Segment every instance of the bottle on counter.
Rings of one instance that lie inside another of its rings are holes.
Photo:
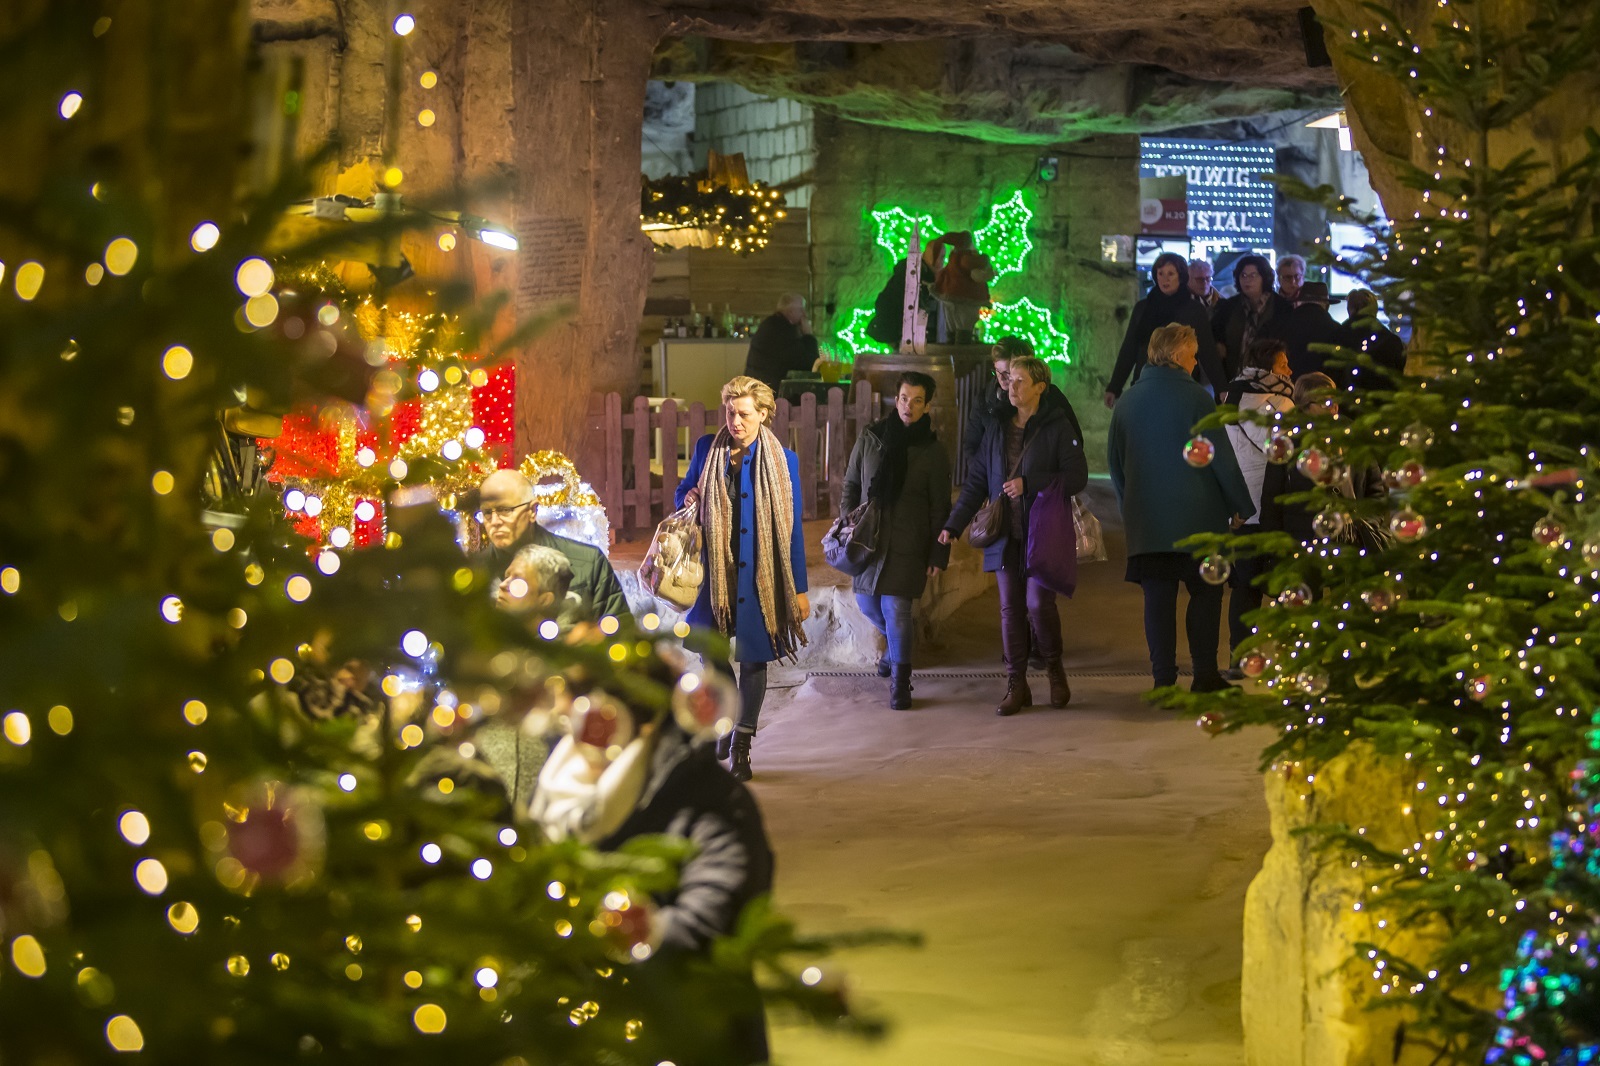
[[[694,303],[691,302],[690,322],[688,335],[692,337],[700,337],[703,332],[704,321],[702,315]]]

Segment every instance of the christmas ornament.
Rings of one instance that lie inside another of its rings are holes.
[[[1254,678],[1261,676],[1266,670],[1269,664],[1267,656],[1258,651],[1254,651],[1247,654],[1241,659],[1239,664],[1241,672],[1247,677]]]
[[[580,745],[607,751],[624,747],[633,740],[636,732],[632,716],[624,706],[601,693],[596,693],[590,696],[580,696],[574,699],[569,717],[569,729],[574,740]]]
[[[1406,460],[1394,469],[1385,473],[1384,481],[1392,491],[1407,491],[1420,485],[1426,476],[1425,468],[1415,460]]]
[[[626,962],[644,961],[654,952],[649,943],[652,937],[653,921],[653,910],[647,897],[636,898],[627,892],[611,892],[604,897],[596,918],[604,932],[610,954],[619,961]]]
[[[1325,485],[1332,481],[1336,473],[1336,464],[1326,453],[1317,448],[1311,447],[1302,452],[1296,464],[1297,470],[1308,479],[1319,485]]]
[[[1327,675],[1319,671],[1304,671],[1297,676],[1296,683],[1300,690],[1311,697],[1319,696],[1327,690],[1329,682]]]
[[[1389,588],[1376,588],[1366,590],[1361,593],[1361,599],[1372,611],[1380,613],[1388,610],[1396,601],[1398,597],[1395,591]]]
[[[1313,531],[1317,537],[1326,540],[1333,540],[1340,536],[1348,527],[1349,517],[1342,511],[1333,506],[1329,506],[1318,513],[1313,519]]]
[[[1280,465],[1289,463],[1294,457],[1296,445],[1292,437],[1280,428],[1274,428],[1268,442],[1265,454],[1268,461],[1273,464]]]
[[[1227,724],[1224,716],[1214,711],[1208,711],[1201,714],[1196,721],[1196,726],[1208,734],[1213,736],[1221,734],[1226,730]]]
[[[1215,555],[1207,555],[1199,561],[1199,573],[1203,580],[1212,585],[1221,585],[1229,579],[1232,571],[1232,564],[1225,556]]]
[[[726,732],[732,728],[738,694],[732,683],[713,671],[696,671],[683,674],[674,690],[671,701],[674,717],[682,729],[691,736],[707,736]]]
[[[1594,569],[1600,570],[1600,537],[1594,537],[1585,541],[1582,546],[1581,553],[1585,563]]]
[[[1197,468],[1203,468],[1211,463],[1215,455],[1215,447],[1211,441],[1202,436],[1197,436],[1190,439],[1184,447],[1183,456],[1186,462],[1191,466]]]
[[[1492,682],[1488,676],[1479,676],[1468,682],[1467,693],[1470,698],[1476,701],[1483,701],[1489,693]]]
[[[1425,519],[1413,509],[1406,507],[1395,513],[1390,519],[1390,530],[1398,540],[1409,543],[1417,540],[1427,532],[1428,525]]]
[[[1429,427],[1421,423],[1413,423],[1402,432],[1400,442],[1403,447],[1419,451],[1424,450],[1432,446],[1435,440],[1434,431]]]
[[[286,883],[298,880],[309,873],[320,859],[322,847],[322,822],[320,810],[311,802],[278,781],[261,785],[244,805],[226,805],[226,850],[245,872],[267,882]]]
[[[1278,606],[1289,608],[1297,608],[1305,606],[1312,602],[1312,593],[1308,586],[1303,583],[1283,589],[1277,597]]]
[[[1565,528],[1558,518],[1552,514],[1542,518],[1535,523],[1532,530],[1532,536],[1536,543],[1548,548],[1557,546],[1565,540]]]

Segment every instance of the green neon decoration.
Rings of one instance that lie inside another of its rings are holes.
[[[1008,200],[991,206],[989,221],[973,234],[978,250],[988,255],[996,272],[995,282],[1011,273],[1020,273],[1026,259],[1033,247],[1027,231],[1034,214],[1024,202],[1022,191],[1018,189]]]
[[[990,314],[980,320],[977,333],[986,342],[991,342],[1005,335],[1016,335],[1028,340],[1039,357],[1050,363],[1071,364],[1069,350],[1070,336],[1055,325],[1048,310],[1024,297],[1015,301],[995,304]]]
[[[875,225],[875,242],[889,254],[891,262],[898,262],[906,256],[913,226],[920,225],[921,240],[924,245],[934,236],[942,231],[930,215],[911,216],[899,207],[869,211]]]
[[[875,313],[872,308],[856,308],[850,312],[848,320],[836,328],[836,335],[851,354],[887,352],[892,350],[890,346],[882,344],[868,336],[866,329]]]

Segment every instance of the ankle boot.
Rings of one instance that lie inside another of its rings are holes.
[[[1060,657],[1046,663],[1046,670],[1050,687],[1050,702],[1052,707],[1061,708],[1067,706],[1071,699],[1071,692],[1070,685]]]
[[[735,730],[731,730],[717,738],[715,749],[716,758],[720,761],[726,761],[730,756]]]
[[[896,663],[893,667],[893,677],[889,707],[895,710],[908,710],[912,708],[911,686],[910,682],[912,669],[910,665]]]
[[[996,714],[1000,716],[1010,716],[1027,707],[1032,706],[1032,697],[1029,685],[1025,674],[1013,674],[1009,676],[1006,694],[997,708]]]
[[[753,775],[750,759],[752,734],[736,730],[732,735],[730,772],[737,781],[749,781]]]
[[[891,676],[892,669],[892,665],[888,657],[888,653],[886,652],[876,661],[877,676],[887,678]]]

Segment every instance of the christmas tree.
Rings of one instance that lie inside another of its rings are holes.
[[[1600,188],[1600,137],[1590,128],[1578,152],[1556,159],[1514,149],[1516,131],[1545,122],[1600,48],[1600,14],[1593,6],[1538,0],[1518,19],[1496,5],[1444,1],[1411,21],[1374,6],[1369,20],[1333,33],[1361,63],[1372,64],[1411,94],[1433,166],[1403,173],[1421,209],[1378,231],[1366,253],[1339,266],[1367,279],[1390,311],[1411,321],[1414,377],[1342,401],[1340,414],[1300,415],[1275,430],[1272,459],[1296,464],[1317,487],[1287,501],[1314,512],[1317,540],[1304,546],[1284,533],[1202,539],[1205,572],[1225,579],[1230,559],[1249,550],[1276,555],[1256,636],[1241,652],[1246,689],[1190,701],[1212,731],[1265,723],[1277,732],[1265,762],[1307,782],[1337,756],[1403,767],[1409,792],[1395,797],[1396,825],[1415,826],[1415,839],[1391,844],[1395,826],[1324,827],[1370,888],[1354,906],[1369,913],[1381,942],[1359,945],[1359,963],[1371,972],[1374,1002],[1402,998],[1418,1015],[1404,1038],[1433,1048],[1439,1062],[1590,1062],[1600,1035],[1595,1008],[1600,882],[1588,861],[1595,825],[1589,752],[1600,691],[1595,604],[1600,603],[1600,521],[1588,499],[1600,405],[1600,274],[1592,208]],[[1338,488],[1348,469],[1383,469],[1389,498],[1354,500]],[[1302,190],[1353,222],[1348,204],[1322,190]],[[1341,352],[1330,362],[1378,369],[1365,353]]]
[[[132,1050],[161,1063],[279,1063],[318,1052],[345,1062],[660,1063],[669,1048],[696,1062],[697,1040],[725,1014],[729,984],[754,967],[770,1000],[855,1031],[871,1031],[818,969],[788,961],[803,941],[765,906],[753,906],[712,958],[659,969],[643,936],[648,895],[674,882],[682,847],[640,840],[617,856],[543,843],[504,820],[493,787],[474,776],[471,746],[481,723],[558,710],[575,696],[703,721],[726,708],[699,698],[657,648],[659,633],[606,627],[578,641],[542,637],[493,610],[434,501],[393,509],[381,547],[338,555],[296,533],[276,496],[241,502],[224,524],[202,524],[202,500],[218,503],[219,415],[245,396],[291,389],[353,405],[371,383],[337,356],[362,353],[328,305],[260,256],[281,208],[307,191],[301,178],[248,205],[234,202],[247,102],[239,5],[123,5],[112,18],[72,1],[0,11],[0,80],[11,102],[0,128],[14,154],[0,181],[0,260],[10,288],[0,307],[0,733],[0,1058],[16,1063],[101,1061]],[[474,351],[476,336],[426,349]]]

